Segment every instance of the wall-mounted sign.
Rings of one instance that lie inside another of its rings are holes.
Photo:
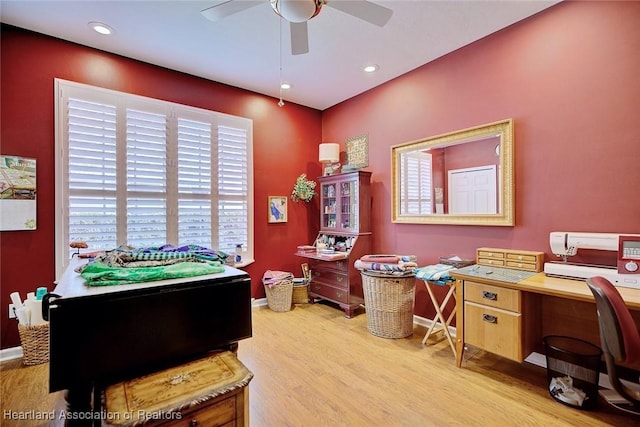
[[[36,230],[36,159],[7,155],[0,155],[0,231],[21,230]]]

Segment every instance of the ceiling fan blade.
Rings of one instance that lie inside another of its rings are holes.
[[[219,1],[214,5],[201,11],[201,14],[208,19],[212,21],[216,21],[241,11],[258,5],[264,3],[264,0],[228,0],[224,1]]]
[[[360,19],[381,27],[387,24],[393,13],[392,10],[366,0],[328,0],[326,5],[334,8]]]
[[[309,52],[308,35],[308,28],[306,20],[305,22],[298,23],[290,22],[291,45],[291,49],[292,55],[297,55],[304,54]]]

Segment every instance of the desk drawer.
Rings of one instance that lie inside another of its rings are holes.
[[[506,262],[502,259],[486,258],[479,258],[478,260],[478,264],[483,265],[495,266],[500,267],[504,267]]]
[[[309,290],[310,293],[335,302],[347,304],[349,303],[349,293],[347,289],[343,289],[334,287],[327,284],[321,283],[316,282],[313,278]]]
[[[521,298],[520,291],[468,281],[464,282],[464,300],[492,307],[520,313],[521,309]]]
[[[471,302],[464,302],[464,339],[465,343],[481,348],[487,351],[513,360],[521,362],[522,358],[521,340],[522,336],[522,318],[521,314],[489,307]]]
[[[481,248],[477,250],[477,257],[480,258],[487,258],[504,259],[505,257],[505,252],[499,249],[493,250],[486,248]]]
[[[318,268],[323,269],[331,269],[344,272],[349,272],[349,259],[342,259],[331,261],[327,260],[327,261],[318,260],[314,259],[310,259],[309,264],[310,268],[312,271]]]
[[[203,426],[222,426],[233,422],[236,418],[236,406],[237,408],[236,396],[231,396],[211,405],[202,406],[195,410],[183,410],[180,417],[175,417],[176,421],[166,424],[166,427],[180,427]]]
[[[316,283],[321,283],[344,289],[348,289],[349,284],[348,275],[343,273],[332,270],[318,268],[312,271],[312,281]]]
[[[537,272],[538,271],[538,267],[536,263],[531,263],[512,260],[507,260],[506,265],[507,268],[512,268],[521,270]]]

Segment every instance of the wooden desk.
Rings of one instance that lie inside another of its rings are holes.
[[[520,362],[534,351],[543,353],[542,337],[549,335],[563,335],[583,339],[600,346],[599,329],[594,298],[586,283],[582,281],[549,277],[543,273],[509,272],[513,280],[505,280],[501,273],[507,269],[483,266],[473,271],[474,266],[452,271],[451,275],[457,279],[456,310],[456,364],[460,368],[466,343]],[[640,325],[640,289],[618,287],[637,324]],[[494,300],[481,300],[483,294],[488,293]],[[494,322],[487,327],[482,320]]]

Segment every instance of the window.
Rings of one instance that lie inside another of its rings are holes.
[[[56,261],[58,277],[62,272],[70,256],[69,241],[86,240],[91,249],[112,249],[122,244],[138,247],[158,246],[167,243],[178,245],[195,244],[233,253],[237,244],[242,244],[246,259],[253,259],[252,120],[65,81],[56,79],[56,205]]]
[[[416,215],[433,213],[432,198],[432,156],[428,153],[416,151],[401,154],[401,169],[400,176],[405,178],[400,181],[400,190],[402,203],[401,210],[402,214]]]

